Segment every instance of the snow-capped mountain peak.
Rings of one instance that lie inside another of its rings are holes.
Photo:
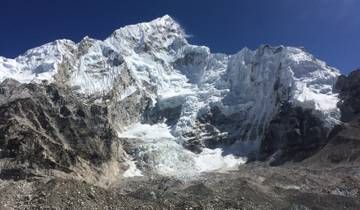
[[[26,83],[46,80],[68,87],[82,97],[96,98],[96,103],[101,103],[109,107],[112,112],[109,116],[113,125],[122,137],[131,138],[138,135],[134,132],[144,133],[144,128],[148,128],[164,130],[173,137],[158,139],[151,134],[152,141],[144,140],[141,155],[154,155],[154,150],[167,148],[168,153],[158,153],[151,164],[155,167],[160,161],[171,162],[177,167],[183,167],[184,162],[175,158],[186,158],[193,161],[204,160],[203,156],[199,156],[185,152],[176,157],[171,156],[170,152],[179,152],[184,145],[194,146],[194,141],[200,147],[224,147],[236,155],[242,155],[257,149],[271,121],[280,111],[284,103],[312,110],[329,128],[337,122],[339,112],[336,106],[338,99],[332,88],[340,72],[300,48],[279,46],[275,47],[264,45],[253,51],[246,48],[233,55],[212,54],[208,47],[192,45],[187,42],[185,31],[170,16],[166,15],[149,22],[126,26],[114,31],[108,38],[102,41],[86,37],[77,44],[69,40],[60,40],[29,50],[24,54],[14,59],[0,58],[0,81],[10,78]],[[171,173],[167,165],[162,173]],[[217,149],[212,158],[219,158]],[[224,157],[236,162],[234,157]],[[218,169],[224,167],[221,160]],[[210,155],[206,149],[204,155]]]
[[[181,45],[187,44],[185,32],[183,30],[180,25],[169,16],[166,15],[149,22],[126,26],[114,31],[114,32],[105,42],[113,46],[119,50],[132,50],[137,51],[142,49],[146,51],[147,50],[161,50],[163,49],[169,51],[170,54],[172,50],[177,50]]]

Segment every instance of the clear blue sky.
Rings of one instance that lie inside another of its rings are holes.
[[[66,38],[77,42],[86,35],[99,39],[104,39],[116,29],[124,25],[147,21],[163,15],[168,14],[175,18],[185,29],[187,33],[192,35],[190,43],[209,46],[213,52],[235,53],[245,46],[255,50],[260,44],[302,46],[322,60],[346,73],[360,66],[360,0],[203,0],[63,0],[0,0],[0,56],[14,57],[28,49],[60,38]]]

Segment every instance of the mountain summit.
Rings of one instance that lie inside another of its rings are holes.
[[[124,139],[138,151],[126,151],[129,164],[137,165],[130,176],[138,174],[148,168],[155,173],[184,177],[188,177],[203,171],[226,170],[244,162],[249,154],[260,154],[272,121],[287,107],[310,110],[312,115],[326,128],[330,129],[339,122],[338,97],[332,89],[340,72],[302,49],[293,47],[263,45],[254,51],[246,48],[233,55],[213,54],[208,47],[188,44],[184,30],[170,16],[166,15],[149,22],[126,26],[114,31],[109,37],[102,41],[86,37],[78,43],[67,40],[58,40],[30,50],[14,59],[0,57],[0,81],[14,79],[21,83],[42,84],[46,81],[63,89],[83,104],[105,107],[107,111],[103,123],[107,123],[118,138]],[[277,152],[275,147],[270,153]]]

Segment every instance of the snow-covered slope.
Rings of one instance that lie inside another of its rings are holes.
[[[162,135],[151,136],[152,142],[145,153],[151,153],[156,144],[159,151],[164,146],[161,139],[165,139],[173,145],[169,147],[167,152],[157,152],[151,165],[156,168],[161,164],[165,165],[160,171],[166,174],[170,170],[161,170],[172,164],[180,162],[179,158],[174,162],[170,154],[174,153],[178,154],[183,145],[197,143],[202,147],[211,145],[215,148],[219,146],[236,155],[241,155],[257,149],[267,127],[272,119],[278,112],[283,104],[288,102],[294,105],[310,109],[330,127],[337,123],[339,112],[336,107],[338,97],[332,90],[340,71],[326,65],[304,50],[299,48],[282,46],[274,47],[264,45],[253,51],[246,48],[233,55],[213,54],[206,46],[196,46],[188,43],[184,31],[170,16],[166,15],[150,22],[126,26],[117,30],[113,34],[103,41],[86,37],[78,44],[68,40],[59,40],[30,50],[15,59],[0,58],[0,81],[11,78],[27,83],[46,80],[70,87],[84,98],[91,97],[97,98],[96,103],[105,103],[116,113],[111,119],[120,135],[127,138],[144,138],[135,131],[143,132],[147,124],[162,126],[164,122],[168,125],[166,137]],[[203,149],[198,156],[188,151],[182,151],[190,156],[194,162],[207,159],[211,162],[217,162],[209,158],[202,158],[209,154],[209,149]],[[220,159],[229,156],[214,155],[219,163],[210,170],[225,168]],[[194,166],[196,171],[202,171],[204,167],[200,165]],[[133,129],[140,125],[141,129]]]

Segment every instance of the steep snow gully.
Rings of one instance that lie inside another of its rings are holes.
[[[338,98],[332,89],[340,73],[301,48],[279,46],[275,47],[264,45],[253,51],[245,48],[233,55],[217,54],[211,53],[209,47],[190,45],[180,25],[169,16],[165,15],[150,22],[126,26],[115,31],[103,41],[86,37],[78,43],[67,40],[58,40],[27,51],[22,55],[13,59],[0,57],[0,82],[8,78],[14,79],[24,83],[41,83],[45,80],[68,88],[86,103],[105,104],[113,112],[108,116],[119,136],[131,144],[134,149],[129,154],[129,168],[123,176],[141,176],[146,169],[160,174],[181,177],[193,177],[201,172],[229,170],[246,161],[246,155],[257,151],[270,122],[285,103],[311,110],[326,126],[331,127],[338,123],[339,112],[336,106]]]

